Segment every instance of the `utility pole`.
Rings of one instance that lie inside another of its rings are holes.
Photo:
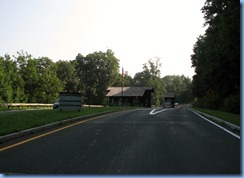
[[[125,77],[124,72],[124,68],[122,66],[122,90],[121,94],[122,96],[121,105],[123,105],[123,95],[125,94],[123,94],[124,80],[124,75]]]

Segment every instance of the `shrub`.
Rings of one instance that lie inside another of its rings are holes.
[[[231,96],[224,99],[224,103],[221,109],[227,112],[236,113],[236,114],[240,114],[240,96],[238,95],[231,95]]]

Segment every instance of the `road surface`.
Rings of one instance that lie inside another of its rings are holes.
[[[140,109],[115,113],[86,121],[52,133],[34,135],[16,140],[13,142],[0,145],[0,172],[5,174],[8,173],[51,174],[72,174],[108,175],[112,174],[133,175],[162,175],[203,174],[207,175],[218,174],[241,174],[241,167],[240,140],[232,135],[213,125],[187,109],[178,109],[160,110],[152,111],[148,109]],[[16,142],[19,145],[13,146]]]

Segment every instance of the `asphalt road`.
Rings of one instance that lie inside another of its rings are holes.
[[[8,149],[0,151],[0,172],[5,174],[8,173],[51,174],[106,174],[139,175],[143,174],[152,175],[205,174],[203,175],[224,174],[241,174],[241,152],[240,139],[235,137],[215,126],[209,123],[187,109],[172,109],[161,112],[155,111],[149,114],[151,110],[145,109],[143,110],[134,110],[115,113],[78,124],[74,126],[32,140],[17,146],[12,147]],[[0,145],[2,149],[11,143]],[[21,140],[15,140],[16,143]]]

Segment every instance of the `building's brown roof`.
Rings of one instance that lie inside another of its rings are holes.
[[[130,96],[136,97],[143,96],[146,90],[151,90],[152,92],[152,87],[123,87],[123,96],[127,97]],[[111,96],[116,97],[122,96],[122,87],[109,87],[107,90],[108,92],[106,96],[111,97]]]
[[[174,92],[169,92],[164,94],[164,98],[175,98],[176,96]]]

